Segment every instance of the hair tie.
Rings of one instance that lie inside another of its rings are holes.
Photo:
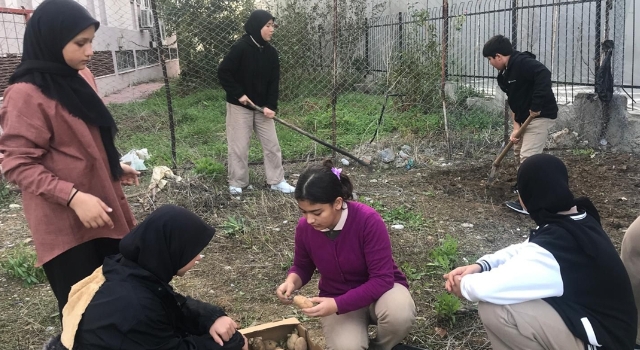
[[[331,170],[338,178],[339,179],[341,179],[341,174],[342,170],[343,169],[339,168],[332,167]]]

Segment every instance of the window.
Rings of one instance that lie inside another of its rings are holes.
[[[138,68],[150,66],[158,63],[158,57],[156,49],[148,49],[146,50],[136,50],[136,63]]]
[[[178,59],[178,52],[177,48],[169,48],[168,51],[169,60],[174,60]]]
[[[128,50],[124,51],[117,51],[116,56],[117,66],[118,72],[122,72],[131,70],[135,69],[134,53],[133,50]]]
[[[94,75],[95,77],[99,77],[108,75],[115,74],[115,69],[112,55],[112,51],[94,51],[94,55],[88,65],[87,65]]]
[[[158,64],[159,62],[159,54],[158,49],[149,49],[148,52],[149,52],[148,55],[149,64],[153,65],[154,64]]]

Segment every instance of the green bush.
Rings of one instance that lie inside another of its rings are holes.
[[[7,253],[8,258],[0,263],[0,266],[4,272],[15,278],[22,280],[26,286],[31,286],[37,284],[42,283],[47,281],[43,268],[35,266],[37,260],[35,251],[31,247],[23,245],[19,245]]]
[[[454,268],[457,258],[458,250],[457,252],[458,245],[457,241],[449,235],[447,235],[440,245],[432,250],[429,255],[432,261],[429,265],[437,268],[437,272],[441,272],[445,273],[449,271]]]
[[[238,216],[238,217],[231,216],[223,223],[222,228],[223,232],[230,238],[236,237],[247,232],[248,228],[247,221],[242,217]]]
[[[455,324],[455,313],[461,308],[461,302],[455,295],[443,292],[436,296],[435,309],[436,314],[438,318],[442,321],[450,323],[451,325]]]
[[[205,175],[214,178],[214,179],[219,178],[224,176],[226,172],[225,166],[222,164],[216,161],[211,158],[206,157],[195,161],[195,165],[194,172],[201,175]]]

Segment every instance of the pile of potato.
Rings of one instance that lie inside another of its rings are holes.
[[[288,335],[286,341],[281,339],[280,343],[274,340],[264,340],[260,337],[252,338],[249,341],[249,349],[254,350],[307,350],[308,346],[305,338],[301,337],[297,334],[297,330],[294,329],[292,333]],[[293,299],[293,304],[300,309],[306,309],[314,306],[314,304],[306,297],[297,294]]]
[[[282,340],[278,342],[274,340],[264,340],[260,337],[252,338],[249,341],[249,349],[254,350],[307,350],[307,344],[305,338],[299,337],[295,329],[292,334],[289,334],[286,340]]]

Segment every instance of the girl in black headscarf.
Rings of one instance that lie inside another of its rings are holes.
[[[114,143],[116,126],[112,116],[96,92],[95,80],[86,66],[93,54],[92,41],[99,24],[84,7],[72,0],[45,0],[34,12],[26,25],[21,63],[9,79],[10,85],[5,92],[0,118],[3,133],[0,137],[0,152],[3,156],[2,165],[3,175],[22,190],[24,210],[37,251],[37,263],[43,266],[60,308],[64,306],[71,286],[87,276],[101,264],[105,256],[117,254],[119,240],[136,224],[120,184],[138,184],[137,171],[119,162],[119,154]]]
[[[230,194],[235,195],[242,194],[242,188],[249,186],[248,156],[252,132],[255,131],[263,148],[264,164],[267,183],[271,189],[285,193],[293,193],[295,188],[285,182],[281,150],[276,132],[274,119],[278,105],[280,66],[278,52],[270,43],[276,26],[274,17],[266,10],[254,10],[244,25],[245,34],[233,45],[218,67],[218,78],[226,93],[227,108],[226,123],[226,130],[228,145],[228,177]],[[251,104],[263,107],[264,113],[257,112],[250,108]]]
[[[513,245],[480,258],[475,264],[457,268],[444,276],[446,289],[460,297],[479,303],[478,310],[494,349],[549,349],[578,350],[599,348],[603,350],[632,349],[635,341],[637,317],[629,277],[615,248],[600,224],[600,217],[594,205],[586,198],[575,199],[569,188],[567,169],[560,159],[548,154],[538,154],[526,159],[519,168],[517,184],[521,202],[538,226],[524,243]]]
[[[224,349],[234,350],[247,349],[245,338],[236,330],[238,326],[221,308],[180,295],[169,284],[174,276],[182,276],[200,260],[200,252],[208,245],[214,234],[214,229],[197,216],[186,209],[170,205],[166,205],[156,210],[122,240],[120,244],[121,255],[105,258],[104,265],[93,274],[73,287],[68,303],[64,310],[62,342],[68,349],[126,350],[143,349],[169,350]]]

